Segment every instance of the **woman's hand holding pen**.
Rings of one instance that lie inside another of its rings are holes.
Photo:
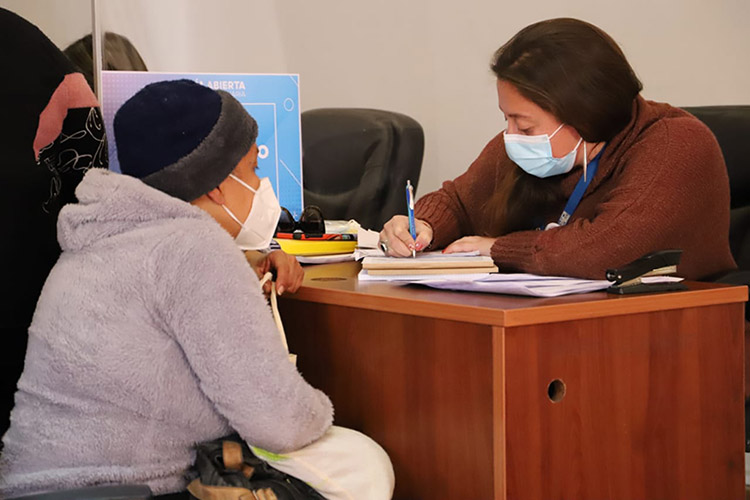
[[[475,251],[479,251],[480,255],[489,256],[491,255],[491,249],[496,239],[491,237],[473,236],[465,236],[455,241],[446,247],[442,253],[472,252]]]
[[[380,234],[380,242],[387,256],[407,257],[412,255],[412,250],[421,251],[428,247],[432,241],[433,235],[432,228],[425,222],[419,219],[415,219],[415,225],[417,237],[415,242],[410,233],[408,217],[400,215],[396,215],[385,224]]]

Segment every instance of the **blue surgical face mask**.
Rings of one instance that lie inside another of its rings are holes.
[[[569,172],[575,164],[576,152],[582,141],[582,137],[571,152],[561,158],[553,157],[550,140],[563,127],[562,123],[550,136],[546,134],[531,136],[504,133],[505,148],[509,158],[525,171],[531,175],[542,178],[563,174]]]

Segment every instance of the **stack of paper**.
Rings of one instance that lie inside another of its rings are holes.
[[[546,276],[518,273],[497,273],[497,268],[489,257],[480,256],[478,252],[455,254],[443,254],[438,252],[419,253],[416,258],[374,257],[364,257],[363,267],[358,276],[362,281],[389,281],[404,284],[412,283],[441,289],[488,293],[520,295],[538,297],[551,297],[605,290],[613,283],[606,280],[593,280],[554,276]],[[644,282],[664,282],[681,281],[682,277],[658,276],[651,278],[643,278]]]
[[[481,256],[476,253],[450,254],[444,254],[440,252],[427,252],[418,254],[416,258],[406,257],[402,258],[390,257],[365,257],[362,262],[363,268],[360,274],[360,279],[369,280],[408,281],[431,280],[460,275],[465,279],[469,277],[481,277],[498,270],[490,257]]]
[[[419,284],[441,289],[507,294],[541,297],[550,297],[604,290],[610,286],[611,282],[604,280],[589,280],[565,277],[533,275],[529,274],[512,273],[510,274],[493,274],[469,281],[460,281],[437,280],[421,281]]]
[[[606,280],[592,280],[553,276],[544,276],[529,274],[512,273],[510,274],[493,274],[472,279],[460,280],[456,279],[444,280],[421,280],[414,283],[440,289],[531,296],[536,297],[551,297],[605,290],[613,283]],[[669,276],[654,277],[652,283],[674,282],[682,281],[682,278]],[[651,278],[644,278],[645,281]]]

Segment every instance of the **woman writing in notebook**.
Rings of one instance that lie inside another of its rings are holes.
[[[507,128],[491,140],[465,173],[420,199],[415,206],[417,239],[411,237],[406,216],[396,216],[386,223],[380,237],[390,256],[411,256],[411,250],[442,249],[447,253],[472,251],[491,256],[501,270],[602,279],[606,268],[621,266],[649,252],[669,248],[683,249],[680,274],[692,280],[707,277],[736,267],[728,246],[729,206],[728,178],[721,151],[711,132],[692,115],[666,104],[649,101],[640,96],[641,84],[618,45],[598,27],[575,19],[553,19],[527,26],[497,51],[490,66],[497,78],[498,105],[507,122]]]

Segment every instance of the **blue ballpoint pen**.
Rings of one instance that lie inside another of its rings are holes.
[[[407,202],[409,223],[409,230],[412,237],[416,244],[416,231],[414,213],[414,201],[413,188],[409,180],[407,180],[406,191]],[[416,257],[416,249],[412,247],[412,258]]]

